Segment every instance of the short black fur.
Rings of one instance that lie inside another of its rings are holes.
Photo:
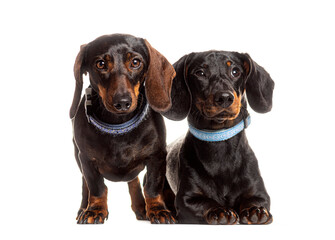
[[[92,114],[101,121],[110,124],[120,124],[129,120],[143,108],[143,100],[149,91],[166,91],[168,98],[171,90],[171,82],[174,76],[174,69],[162,55],[150,46],[146,40],[128,35],[115,34],[100,37],[82,47],[76,59],[74,69],[76,81],[76,88],[70,114],[73,124],[75,157],[83,176],[83,196],[77,219],[79,224],[92,223],[103,223],[108,216],[107,201],[107,189],[103,179],[128,182],[132,204],[132,208],[136,215],[137,219],[148,219],[153,223],[174,223],[174,219],[164,203],[163,188],[165,179],[166,159],[165,126],[162,116],[151,108],[164,111],[159,101],[170,102],[170,99],[148,99],[150,106],[145,119],[139,126],[130,132],[122,135],[110,135],[100,131],[96,127],[89,123],[85,111],[85,97],[80,100],[83,81],[82,75],[89,72],[90,84],[93,90],[92,99]],[[138,175],[146,166],[147,170],[144,187],[145,199],[142,193]],[[158,81],[168,83],[160,88],[159,83],[155,89],[143,86],[148,82]],[[160,78],[156,77],[157,70]]]
[[[171,187],[176,195],[175,204],[179,223],[224,224],[267,224],[272,222],[272,216],[270,212],[270,198],[266,191],[258,166],[257,160],[247,141],[245,130],[225,141],[217,142],[207,142],[197,139],[189,132],[182,138],[168,146],[167,167],[167,177]],[[233,52],[209,51],[186,55],[174,64],[177,74],[172,85],[172,94],[173,104],[171,109],[162,115],[174,120],[179,120],[187,117],[189,123],[198,129],[216,130],[229,128],[234,126],[248,116],[246,96],[250,105],[255,111],[264,113],[271,110],[274,83],[268,73],[251,59],[249,55]]]

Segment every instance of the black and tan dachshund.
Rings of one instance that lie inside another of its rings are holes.
[[[79,224],[92,224],[103,223],[108,216],[107,201],[107,188],[104,183],[105,178],[112,181],[123,181],[128,182],[133,211],[135,212],[137,219],[148,219],[153,223],[174,223],[174,219],[164,203],[163,188],[165,179],[166,161],[165,125],[162,117],[158,112],[166,111],[171,105],[171,87],[175,72],[172,65],[144,39],[128,35],[115,34],[102,36],[87,44],[82,45],[75,62],[74,71],[76,82],[74,97],[70,112],[70,116],[73,122],[75,157],[82,173],[82,203],[77,218]],[[89,74],[90,85],[86,92],[86,96],[81,99],[81,95],[83,84],[83,74]],[[147,170],[144,181],[144,198],[142,192],[138,175],[146,166]]]
[[[257,112],[264,113],[270,111],[272,107],[272,98],[274,83],[269,74],[246,54],[242,54],[235,52],[209,51],[198,53],[192,53],[183,57],[174,64],[176,74],[172,88],[172,108],[162,115],[174,120],[180,120],[188,116],[189,130],[185,137],[178,140],[168,146],[167,167],[167,178],[173,191],[176,195],[175,202],[177,213],[177,219],[179,223],[221,224],[268,224],[272,222],[272,216],[270,212],[270,198],[266,191],[258,166],[257,160],[248,143],[244,129],[251,122],[247,110],[247,100],[252,108]]]

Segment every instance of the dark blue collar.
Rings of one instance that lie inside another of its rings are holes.
[[[104,133],[116,136],[118,135],[122,135],[130,132],[139,126],[145,119],[148,112],[149,106],[144,96],[143,101],[142,106],[143,104],[142,110],[137,113],[133,118],[126,122],[121,124],[111,124],[105,123],[97,119],[97,117],[93,114],[91,109],[92,105],[92,98],[91,100],[92,89],[87,87],[86,92],[86,98],[85,105],[86,115],[88,119],[89,123],[96,127],[99,130]]]
[[[235,136],[249,126],[251,121],[250,116],[249,114],[248,117],[240,122],[232,128],[214,131],[210,130],[200,130],[194,127],[189,123],[189,130],[193,136],[200,140],[210,142],[215,142],[224,141],[229,139]]]

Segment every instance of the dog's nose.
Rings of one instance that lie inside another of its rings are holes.
[[[229,108],[227,107],[231,106],[234,101],[234,96],[231,92],[227,91],[223,91],[225,92],[217,92],[214,96],[214,100],[215,104],[224,108]]]
[[[128,94],[124,94],[126,95],[117,95],[113,97],[113,104],[114,108],[118,111],[126,111],[131,107],[132,101],[131,96]]]

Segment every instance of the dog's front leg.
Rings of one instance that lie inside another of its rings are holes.
[[[77,214],[76,220],[78,220],[82,213],[86,210],[88,203],[89,195],[89,191],[87,187],[86,181],[83,175],[82,178],[82,200],[80,208]]]
[[[147,172],[145,176],[144,187],[144,191],[146,206],[147,217],[151,223],[174,223],[176,222],[171,213],[166,207],[164,200],[163,193],[163,188],[165,179],[166,165],[166,151],[164,154],[163,150],[161,153],[157,155],[154,159],[150,159],[147,164]]]
[[[81,164],[82,168],[83,178],[86,182],[86,185],[88,189],[88,195],[87,208],[81,212],[77,219],[79,224],[99,224],[104,223],[104,220],[108,218],[107,195],[108,190],[104,183],[104,180],[102,176],[98,171],[93,161],[91,160],[83,154],[79,152],[79,157]]]

